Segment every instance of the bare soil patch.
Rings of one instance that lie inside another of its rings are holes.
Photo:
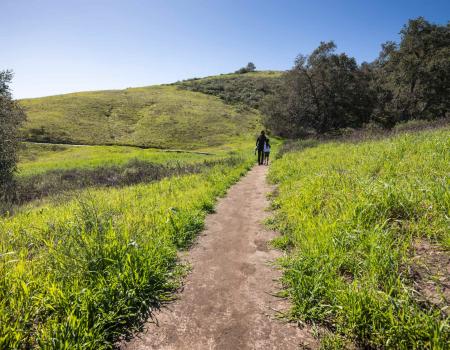
[[[425,240],[417,240],[414,245],[414,254],[412,258],[411,273],[414,283],[414,287],[418,294],[418,298],[425,302],[430,303],[440,308],[445,314],[450,315],[450,253],[437,245]]]

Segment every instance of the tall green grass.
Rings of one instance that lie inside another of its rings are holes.
[[[366,348],[419,349],[446,349],[450,340],[449,320],[444,312],[431,304],[419,302],[407,267],[411,264],[412,245],[415,239],[432,240],[450,249],[450,131],[446,129],[398,136],[390,139],[357,143],[333,142],[286,154],[274,163],[269,177],[279,185],[279,194],[272,205],[277,208],[273,224],[285,234],[274,243],[290,252],[283,262],[284,272],[283,281],[293,302],[292,317],[325,325],[338,336],[337,341],[323,344],[342,344],[340,337]]]
[[[199,174],[169,178],[155,183],[116,189],[84,191],[76,198],[60,205],[52,204],[22,212],[13,217],[0,220],[0,348],[5,349],[102,349],[111,348],[116,340],[131,326],[148,316],[148,311],[171,298],[171,293],[177,284],[177,277],[180,269],[177,264],[177,250],[187,247],[198,232],[202,229],[205,215],[213,210],[216,198],[224,194],[227,188],[246,172],[254,160],[246,156],[233,166],[218,165]]]
[[[3,204],[3,211],[0,207],[0,212],[16,212],[18,207],[28,202],[59,195],[65,196],[78,190],[93,187],[120,187],[156,181],[166,177],[200,172],[202,169],[220,164],[227,165],[235,164],[237,159],[244,157],[249,157],[252,153],[253,140],[246,138],[232,139],[227,144],[195,151],[142,149],[137,147],[119,146],[84,146],[24,143],[21,148],[16,191],[10,202]]]
[[[182,152],[178,153],[152,149],[142,149],[134,147],[120,146],[81,146],[59,145],[24,143],[19,153],[20,160],[18,168],[18,176],[25,177],[40,174],[55,170],[88,169],[92,169],[100,167],[121,166],[132,160],[136,160],[160,164],[183,164],[187,163],[200,162],[226,156],[226,154],[220,154],[219,156]]]
[[[127,146],[94,146],[86,145],[82,146],[28,143],[22,143],[19,155],[18,176],[22,178],[46,173],[50,171],[95,169],[101,167],[123,166],[132,161],[139,161],[170,166],[193,164],[221,160],[228,158],[233,155],[245,152],[250,155],[255,138],[248,137],[231,137],[225,144],[201,148],[195,151],[177,150],[144,149]]]

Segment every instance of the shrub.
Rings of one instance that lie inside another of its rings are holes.
[[[12,98],[9,87],[13,75],[11,71],[0,71],[0,202],[7,202],[14,193],[14,173],[16,169],[18,141],[17,132],[19,127],[25,118],[24,112]]]

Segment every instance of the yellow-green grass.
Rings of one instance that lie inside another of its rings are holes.
[[[118,90],[83,92],[23,100],[19,101],[27,113],[28,118],[22,130],[23,137],[27,140],[44,142],[107,145],[135,145],[158,148],[171,148],[192,149],[220,145],[228,142],[230,138],[254,133],[260,124],[260,114],[255,110],[227,104],[215,96],[180,89],[174,85],[166,85]]]
[[[171,166],[181,164],[218,160],[226,158],[238,153],[244,152],[251,155],[257,134],[252,137],[232,137],[224,144],[217,146],[200,148],[194,151],[149,149],[145,149],[129,146],[104,146],[82,145],[78,146],[72,145],[36,143],[23,142],[19,154],[18,174],[20,178],[39,174],[54,170],[87,169],[92,169],[98,167],[121,166],[132,160],[136,160]],[[272,138],[272,146],[276,149],[280,143],[278,139]]]
[[[98,167],[119,166],[126,164],[131,160],[138,160],[167,165],[216,159],[224,154],[218,156],[186,152],[168,152],[160,150],[150,149],[141,149],[136,147],[122,146],[68,146],[70,145],[57,146],[45,144],[37,144],[25,143],[20,153],[20,160],[18,170],[18,175],[22,177],[43,173],[53,170],[86,169],[90,169]]]
[[[234,166],[221,165],[210,168],[199,174],[169,178],[155,183],[138,185],[119,189],[92,189],[79,193],[78,198],[59,204],[52,203],[22,211],[13,217],[0,219],[0,348],[15,349],[33,348],[56,349],[99,349],[112,348],[113,344],[124,331],[147,315],[149,309],[170,298],[178,272],[176,256],[177,249],[186,248],[203,225],[205,215],[213,209],[216,198],[224,194],[227,188],[246,172],[254,161],[246,152]]]
[[[288,294],[293,302],[292,317],[324,324],[334,331],[336,335],[323,342],[328,346],[343,345],[342,338],[350,341],[363,348],[422,349],[446,349],[450,340],[449,319],[435,306],[417,301],[412,278],[408,273],[408,267],[411,263],[412,245],[415,239],[432,240],[450,249],[450,181],[450,129],[442,130],[403,135],[383,140],[358,143],[332,142],[285,155],[275,162],[270,172],[270,178],[279,185],[279,194],[273,205],[277,209],[273,224],[285,234],[273,243],[289,251],[288,257],[283,261],[284,279]]]
[[[31,143],[24,142],[19,153],[18,176],[23,177],[40,174],[54,170],[87,169],[92,169],[97,167],[122,166],[132,160],[136,160],[171,166],[180,164],[193,163],[223,159],[237,153],[244,152],[251,154],[255,138],[248,137],[230,138],[227,143],[218,146],[201,148],[195,151],[146,149],[128,146],[96,146],[84,145],[80,146]],[[278,145],[279,141],[274,139],[274,144]]]

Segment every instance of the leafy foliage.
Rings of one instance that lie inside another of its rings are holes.
[[[13,194],[14,181],[13,176],[16,169],[18,144],[17,131],[22,122],[25,120],[25,114],[15,101],[13,101],[10,93],[9,86],[12,79],[12,73],[9,71],[0,71],[0,202],[5,201]]]
[[[376,122],[385,127],[393,127],[397,122],[413,119],[427,119],[444,118],[449,116],[450,77],[450,25],[444,26],[432,24],[421,17],[411,21],[401,30],[401,40],[399,44],[389,42],[383,45],[379,58],[374,62],[357,65],[355,59],[343,54],[335,54],[336,45],[332,42],[322,43],[310,56],[298,55],[293,68],[284,75],[282,88],[276,90],[274,94],[265,98],[262,104],[262,110],[266,116],[264,124],[274,132],[285,137],[297,137],[311,132],[322,134],[348,127],[357,128],[369,122]]]
[[[351,126],[358,127],[368,120],[372,106],[367,83],[354,58],[350,58],[345,54],[335,54],[336,45],[332,42],[322,42],[318,48],[308,57],[301,55],[297,57],[294,67],[284,75],[284,87],[278,91],[275,96],[265,100],[263,111],[270,117],[266,119],[266,125],[277,134],[288,137],[297,137],[307,130],[312,129],[320,133]]]
[[[369,68],[373,76],[372,85],[377,94],[378,101],[374,113],[374,118],[387,126],[392,126],[399,121],[414,119],[431,119],[448,116],[450,104],[450,23],[446,26],[440,26],[427,22],[423,17],[411,21],[402,29],[400,45],[390,41],[383,45],[380,56]]]
[[[254,72],[256,69],[256,67],[254,63],[253,62],[249,62],[246,66],[241,68],[234,73],[241,74],[243,74],[251,72]]]

